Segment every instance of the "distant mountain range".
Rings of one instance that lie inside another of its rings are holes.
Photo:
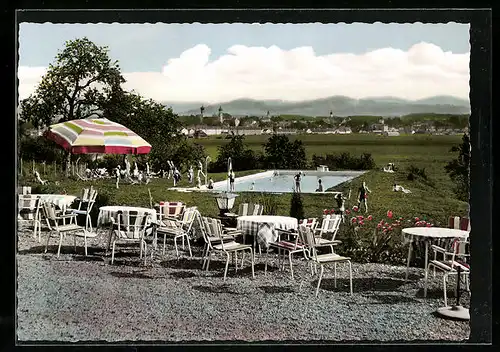
[[[269,110],[270,115],[293,115],[316,116],[328,116],[331,110],[335,116],[373,115],[382,116],[399,116],[417,113],[460,114],[470,114],[470,104],[468,100],[450,96],[436,96],[414,101],[391,97],[383,97],[355,99],[344,96],[331,96],[333,97],[297,102],[293,102],[277,100],[262,100],[240,99],[222,103],[208,104],[201,102],[164,102],[164,106],[171,106],[177,115],[199,115],[202,104],[205,108],[204,115],[209,116],[217,114],[220,105],[224,112],[236,116],[265,116]]]

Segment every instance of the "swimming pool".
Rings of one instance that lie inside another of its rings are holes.
[[[235,192],[256,192],[279,193],[292,193],[295,186],[294,177],[300,170],[277,170],[275,171],[268,171],[260,173],[237,178],[235,180]],[[353,179],[363,174],[365,171],[326,171],[302,170],[303,174],[301,182],[301,193],[315,193],[318,186],[318,180],[321,179],[324,190]],[[228,189],[228,181],[221,181],[214,184],[214,190],[224,191]]]

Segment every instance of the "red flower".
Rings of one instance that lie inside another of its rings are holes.
[[[403,217],[400,217],[399,220],[403,220]]]
[[[356,212],[360,209],[356,206],[355,206],[351,209],[355,212]]]
[[[417,217],[415,217],[415,221],[418,221],[421,220]]]
[[[328,210],[326,209],[324,209],[323,212],[325,215],[328,214]]]
[[[350,210],[348,209],[346,209],[345,212],[348,216],[350,214]]]
[[[351,220],[351,221],[353,224],[357,222],[356,216],[355,218],[354,216]]]
[[[331,209],[330,212],[331,214],[335,214],[335,210],[333,209]]]
[[[385,226],[389,226],[388,222],[385,222]]]
[[[430,223],[425,226],[430,227],[432,226],[432,225]]]
[[[390,210],[387,211],[387,216],[388,218],[392,218],[393,216],[393,212]]]
[[[364,218],[362,217],[364,216],[360,215],[356,217],[359,219],[357,220],[361,220]]]
[[[373,219],[372,215],[370,215],[366,218],[370,221]]]
[[[379,223],[377,226],[377,229],[380,229],[382,226],[383,225]]]
[[[393,230],[392,229],[392,227],[390,226],[386,229],[389,231]]]
[[[387,231],[387,229],[383,229],[383,233],[386,233]]]
[[[363,225],[364,224],[363,220],[359,220],[359,225]]]

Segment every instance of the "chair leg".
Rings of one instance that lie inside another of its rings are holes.
[[[444,303],[446,307],[448,306],[447,303],[447,274],[444,274],[443,277],[443,281],[444,297]]]
[[[73,235],[74,243],[74,250],[76,253],[76,237],[77,236]]]
[[[255,278],[254,265],[254,258],[253,251],[250,247],[251,262],[252,276],[252,278]]]
[[[469,275],[468,272],[465,276],[466,284],[466,288],[467,292],[470,292],[470,284],[469,279]]]
[[[352,265],[351,261],[348,261],[349,266],[349,270],[350,278],[349,276],[350,282],[350,294],[351,296],[353,295],[353,291],[352,274]]]
[[[190,244],[190,240],[189,237],[186,236],[187,246],[188,246],[189,254],[191,258],[193,257]]]
[[[52,234],[52,231],[49,231],[47,235],[47,239],[44,253],[47,253],[48,249],[48,246],[50,238]]]
[[[337,288],[337,264],[338,263],[334,262],[334,288]]]
[[[267,267],[269,252],[269,247],[267,253],[266,251],[265,264],[265,269],[264,274],[266,277],[267,273]]]
[[[115,242],[117,241],[113,241],[112,246],[111,262],[112,265],[114,261],[115,247]]]
[[[62,246],[63,235],[64,234],[60,233],[60,238],[58,247],[57,258],[59,258],[60,254],[61,244]]]
[[[147,245],[145,241],[144,243],[144,266],[146,266],[147,262],[146,264],[147,254]]]
[[[88,254],[87,249],[87,242],[86,231],[84,234],[84,246],[85,256],[89,255]]]
[[[206,271],[210,270],[209,269],[209,266],[212,254],[212,253],[210,250],[208,253],[208,258],[206,266]]]
[[[207,244],[205,243],[202,250],[202,254],[201,258],[202,268],[202,270],[204,266],[203,265],[203,264],[205,260],[206,252]]]
[[[427,296],[427,292],[428,278],[426,274],[424,277],[424,298],[428,297]],[[429,266],[427,266],[425,270],[426,270],[427,273]]]
[[[320,284],[322,279],[324,268],[323,270],[323,265],[320,265],[320,273],[317,286],[316,293],[316,297],[318,296]]]
[[[294,279],[293,274],[293,267],[292,258],[292,254],[290,251],[288,256],[289,258],[290,271],[291,273],[291,277],[292,281]]]
[[[224,281],[226,281],[226,279],[229,263],[230,258],[230,254],[228,253],[226,253],[227,258],[226,261],[224,275]]]
[[[174,245],[176,253],[177,259],[179,259],[179,254],[177,244],[177,237],[174,237]]]
[[[166,245],[166,234],[164,234],[163,243],[163,250],[162,254],[163,256],[165,255]]]
[[[234,252],[233,252],[231,256],[232,258],[233,265],[235,268],[235,272],[237,272],[237,251],[236,251]]]

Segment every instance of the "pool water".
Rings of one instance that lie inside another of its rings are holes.
[[[248,191],[282,193],[292,193],[295,187],[295,182],[293,173],[288,175],[279,175],[275,176],[271,175],[267,175],[263,177],[250,179],[240,179],[236,178],[234,186],[236,192],[243,192]],[[321,179],[323,186],[323,190],[326,191],[327,189],[354,178],[356,176],[340,175],[336,176],[328,175],[306,175],[301,178],[301,193],[314,193],[318,187],[318,180]],[[214,190],[227,190],[227,183],[225,182],[214,184]]]

